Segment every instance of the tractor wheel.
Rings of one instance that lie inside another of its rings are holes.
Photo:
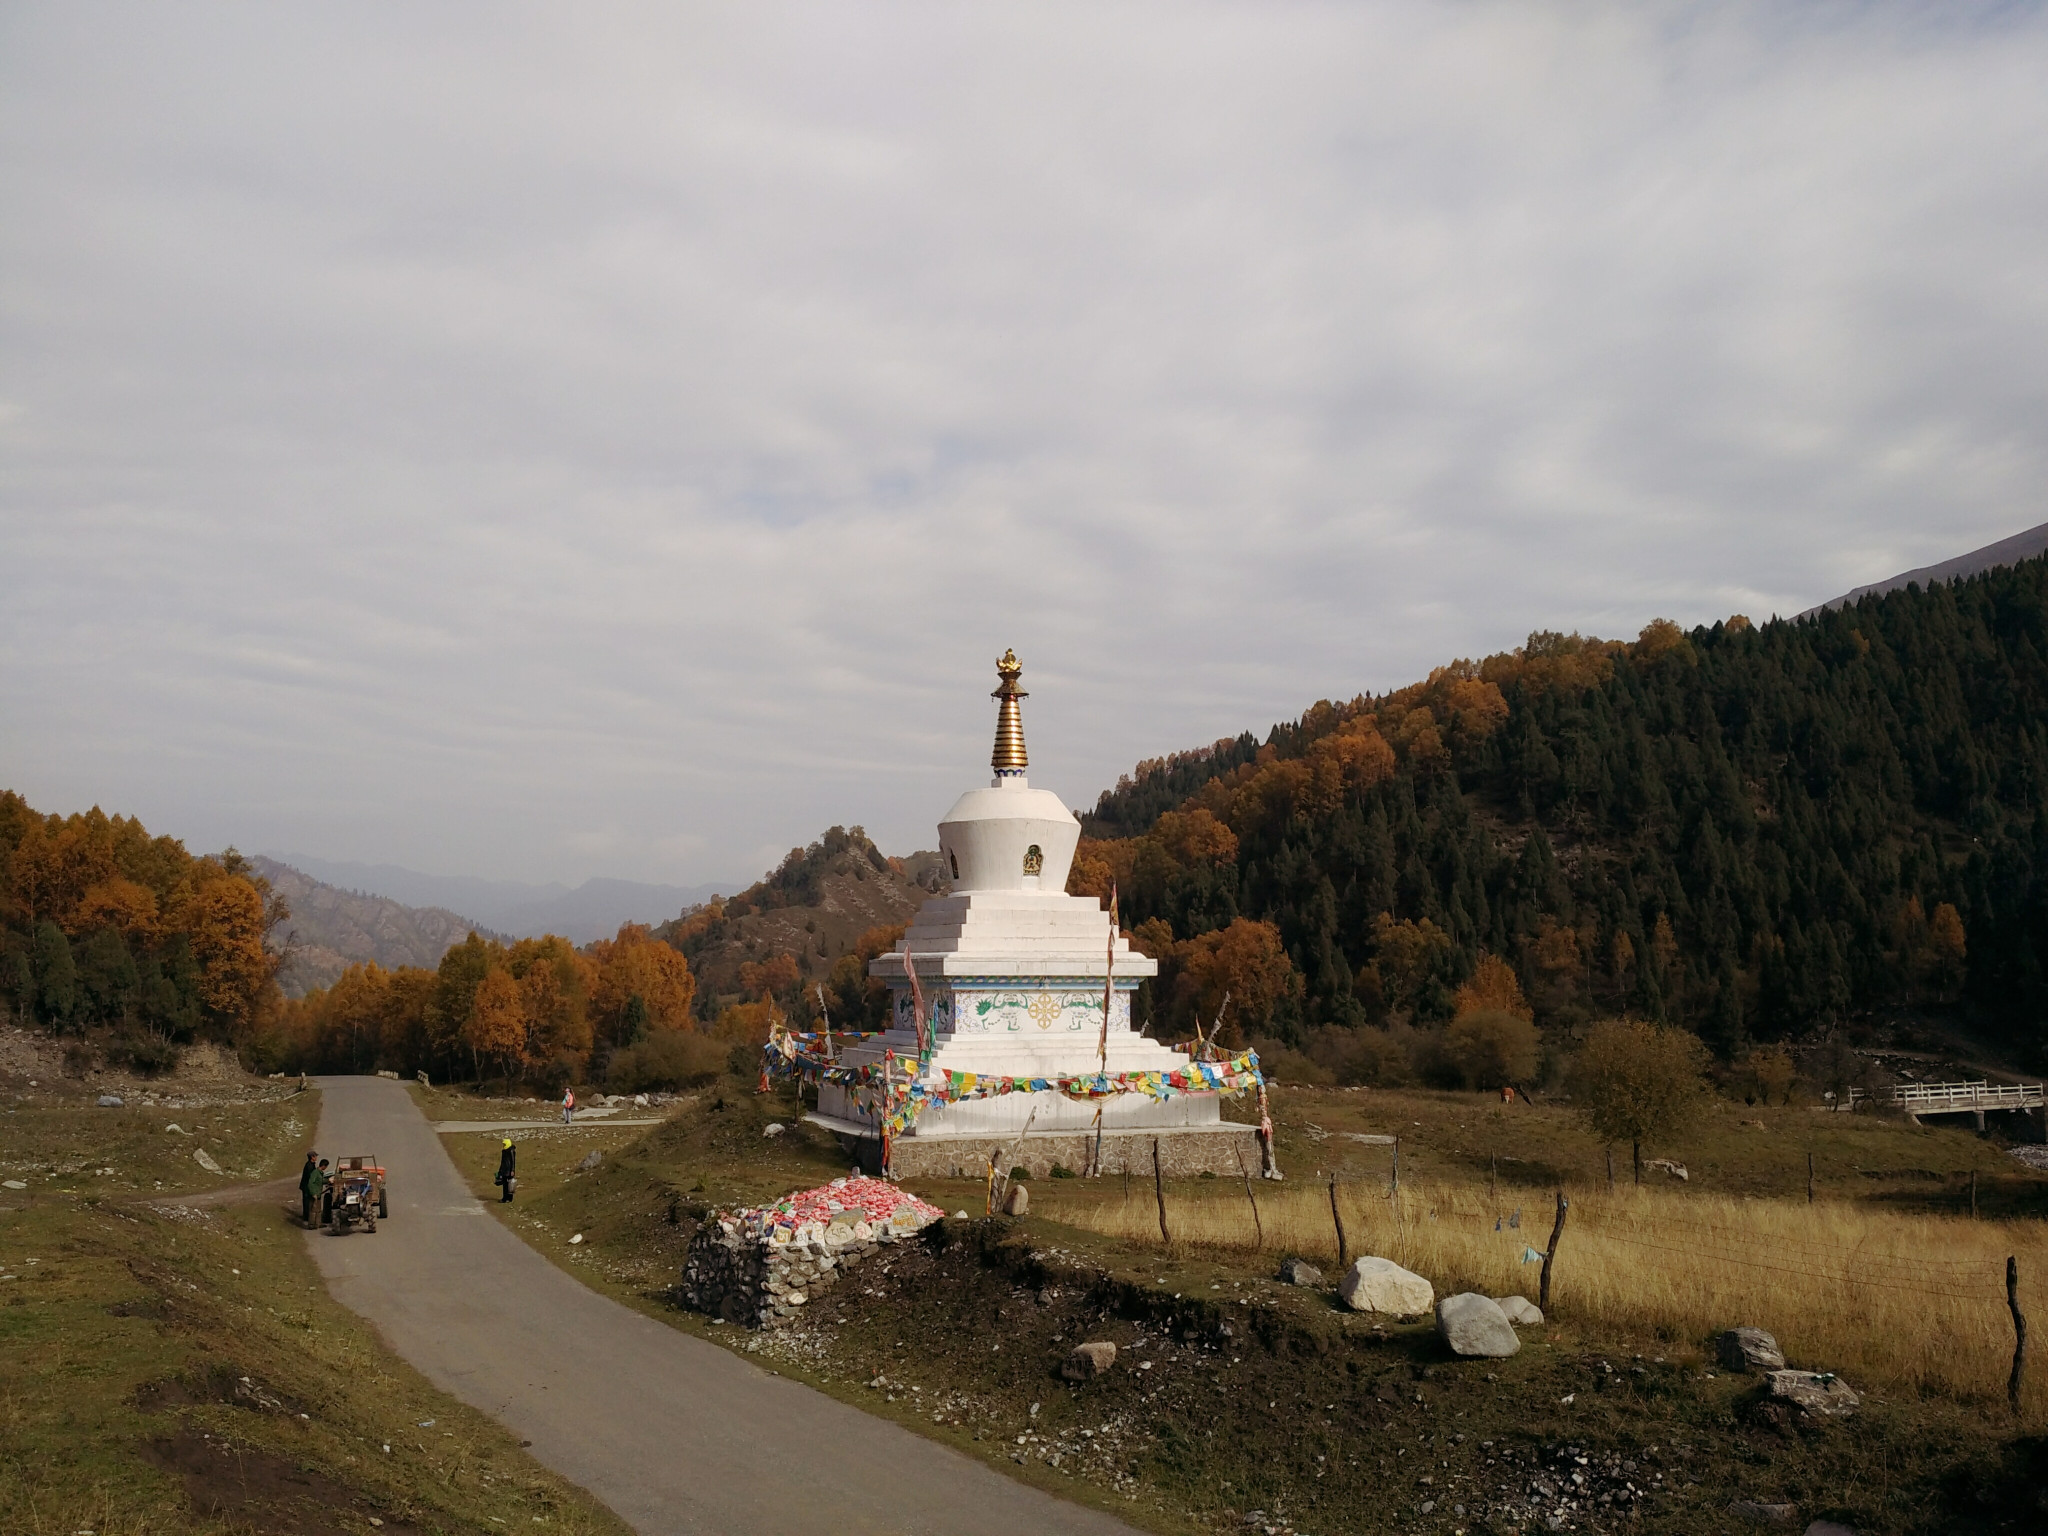
[[[380,1189],[377,1202],[377,1214],[380,1219],[389,1219],[387,1193]]]

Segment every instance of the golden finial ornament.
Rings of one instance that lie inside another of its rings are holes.
[[[1001,685],[990,696],[999,701],[1000,707],[991,766],[999,777],[1024,774],[1028,764],[1019,701],[1029,695],[1019,686],[1022,668],[1012,649],[1007,649],[996,665]]]

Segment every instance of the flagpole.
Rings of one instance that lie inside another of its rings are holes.
[[[1098,1047],[1099,1075],[1106,1078],[1106,1053],[1113,998],[1113,974],[1115,945],[1119,931],[1117,889],[1113,880],[1109,908],[1109,933],[1106,951],[1105,982],[1103,1018]],[[1099,1177],[1102,1171],[1103,1118],[1107,1100],[1099,1099],[1095,1119],[1095,1136],[1093,1158],[1093,1175]]]

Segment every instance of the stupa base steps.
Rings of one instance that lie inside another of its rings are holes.
[[[1024,1167],[1034,1179],[1050,1178],[1056,1166],[1078,1175],[1087,1171],[1093,1158],[1096,1138],[1092,1131],[1057,1130],[1027,1133],[1020,1147],[1015,1136],[969,1134],[913,1135],[896,1139],[891,1150],[891,1170],[896,1178],[984,1178],[993,1155],[1004,1169]],[[1233,1122],[1134,1131],[1105,1128],[1101,1140],[1102,1171],[1109,1176],[1152,1176],[1155,1140],[1162,1174],[1170,1179],[1208,1175],[1237,1178],[1243,1169],[1258,1177],[1262,1155],[1256,1126]],[[865,1173],[881,1172],[881,1141],[872,1131],[833,1117],[812,1113],[804,1119],[832,1132],[842,1149]]]

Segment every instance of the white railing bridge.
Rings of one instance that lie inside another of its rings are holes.
[[[2048,1084],[1993,1084],[1983,1081],[1927,1084],[1908,1083],[1881,1090],[1850,1089],[1850,1106],[1864,1102],[1891,1105],[1912,1114],[2042,1108],[2048,1105]]]

